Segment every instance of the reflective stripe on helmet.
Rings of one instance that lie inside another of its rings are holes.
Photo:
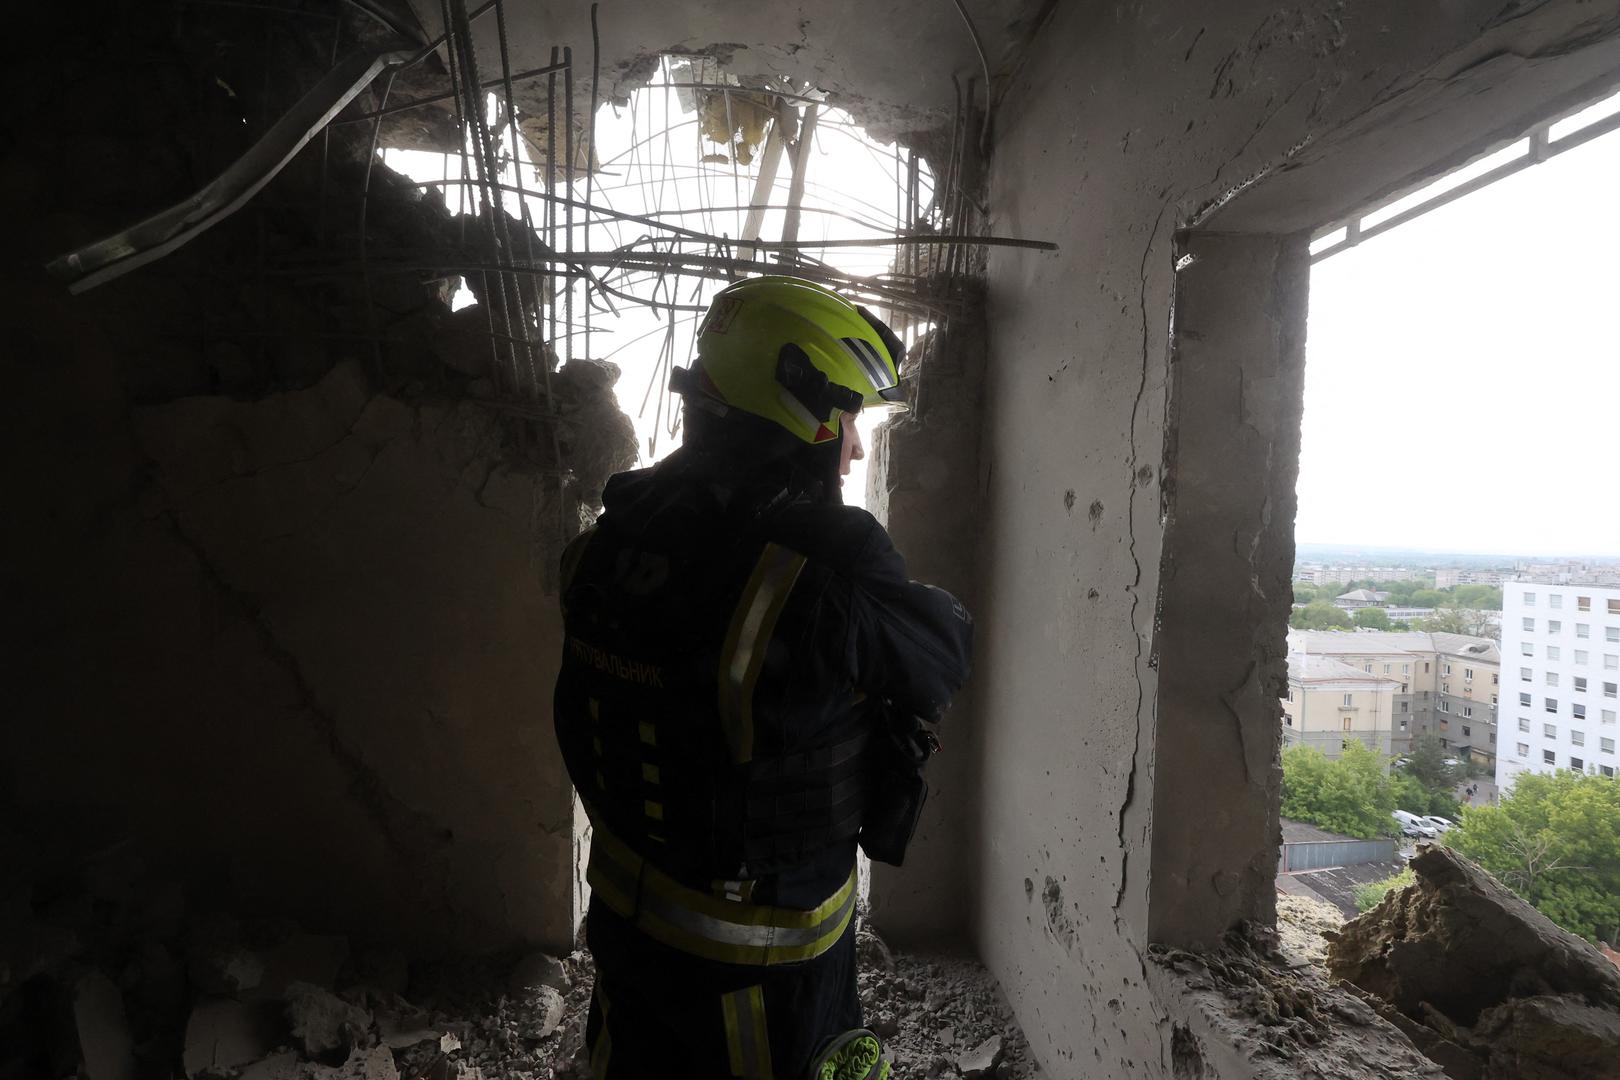
[[[819,956],[838,942],[850,924],[856,902],[856,880],[854,868],[843,885],[812,911],[724,901],[682,885],[616,838],[587,804],[593,827],[587,879],[596,896],[639,930],[661,943],[702,958],[740,965],[771,965],[800,962]]]

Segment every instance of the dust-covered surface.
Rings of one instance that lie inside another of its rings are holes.
[[[1277,901],[1277,930],[1280,947],[1285,954],[1318,964],[1325,964],[1328,945],[1323,933],[1336,932],[1343,926],[1344,916],[1336,906],[1323,901],[1295,895],[1279,895]]]
[[[276,918],[246,917],[211,907],[197,895],[110,860],[0,884],[0,1080],[74,1077],[78,1080],[544,1080],[582,1080],[589,1072],[583,1037],[595,972],[587,951],[556,957],[541,951],[511,950],[460,960],[412,961],[400,950]],[[973,960],[892,954],[873,933],[860,933],[860,992],[868,1024],[883,1036],[901,1076],[1022,1080],[1037,1074],[1029,1049],[993,979]],[[0,861],[21,866],[20,852],[0,834]]]
[[[1236,1059],[1245,1076],[1272,1078],[1307,1076],[1331,1080],[1440,1076],[1440,1068],[1419,1054],[1408,1040],[1355,995],[1329,985],[1319,966],[1284,954],[1269,931],[1253,926],[1229,934],[1221,949],[1197,952],[1152,945],[1147,955],[1163,977],[1154,980],[1196,1018],[1195,1024],[1176,1027],[1171,1047],[1176,1076],[1226,1075],[1216,1061]]]
[[[1377,907],[1346,925],[1329,946],[1328,963],[1333,976],[1360,988],[1371,1003],[1453,1076],[1553,1080],[1620,1075],[1620,971],[1591,945],[1561,929],[1474,864],[1446,848],[1429,845],[1411,861],[1417,884],[1387,895]]]

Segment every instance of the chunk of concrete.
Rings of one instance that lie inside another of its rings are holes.
[[[1484,1012],[1474,1030],[1472,1042],[1489,1049],[1489,1077],[1519,1080],[1573,1080],[1577,1078],[1620,1077],[1620,1012],[1613,1008],[1594,1006],[1575,996],[1542,996],[1513,1000]]]
[[[993,1035],[972,1049],[959,1055],[956,1061],[957,1068],[966,1080],[993,1077],[1004,1053],[1002,1035]]]
[[[82,1076],[89,1080],[133,1080],[135,1072],[134,1047],[120,990],[101,972],[93,972],[81,978],[75,988],[73,1013],[80,1051]]]
[[[1328,965],[1332,974],[1387,1002],[1412,1024],[1434,1033],[1439,1039],[1421,1039],[1404,1023],[1403,1029],[1454,1077],[1472,1074],[1472,1066],[1456,1060],[1458,1047],[1476,1056],[1482,1076],[1547,1080],[1620,1074],[1620,972],[1586,941],[1565,932],[1474,864],[1448,849],[1431,845],[1412,861],[1417,883],[1387,896],[1380,904],[1329,937]]]
[[[188,1077],[234,1069],[263,1059],[282,1042],[285,1029],[276,1002],[243,1002],[230,999],[214,998],[201,1001],[194,1007],[186,1028],[182,1064]]]
[[[548,987],[565,994],[570,986],[570,979],[565,966],[561,960],[547,953],[538,951],[526,956],[515,965],[508,978],[508,991],[513,994],[519,994],[532,987]]]
[[[289,1050],[266,1057],[243,1068],[237,1075],[236,1080],[300,1080],[301,1072],[298,1052]]]
[[[566,1006],[562,994],[550,986],[536,986],[528,989],[521,996],[515,1015],[514,1031],[522,1038],[537,1041],[547,1038],[557,1031],[562,1022]]]
[[[240,925],[233,919],[222,915],[209,915],[198,919],[187,934],[186,947],[187,971],[192,985],[202,993],[214,995],[235,995],[258,988],[264,976],[264,962],[258,955],[243,944]]]
[[[307,1057],[330,1064],[344,1061],[353,1048],[362,1043],[371,1025],[370,1013],[322,988],[308,983],[294,982],[287,988],[284,1014],[293,1039]]]

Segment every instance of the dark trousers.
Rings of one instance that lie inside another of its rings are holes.
[[[763,967],[728,965],[697,958],[649,939],[594,899],[589,908],[587,934],[596,969],[596,984],[585,1032],[594,1076],[600,1080],[646,1080],[737,1077],[749,1080],[802,1080],[814,1053],[827,1038],[862,1025],[856,978],[854,921],[836,945],[815,959],[797,964]]]

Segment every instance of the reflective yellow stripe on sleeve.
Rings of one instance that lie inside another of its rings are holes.
[[[719,712],[734,762],[739,764],[751,761],[753,748],[753,698],[768,644],[782,610],[806,561],[804,556],[777,544],[767,544],[754,568],[731,619],[719,662]]]
[[[771,1058],[763,999],[762,987],[756,985],[722,996],[721,1002],[728,1042],[729,1063],[732,1076],[746,1080],[772,1080]]]
[[[843,885],[813,910],[805,910],[724,900],[684,886],[654,866],[612,835],[593,813],[593,837],[587,879],[596,896],[642,932],[664,944],[702,958],[739,965],[770,965],[799,962],[819,956],[838,942],[850,924],[855,907],[856,879],[854,868]]]

